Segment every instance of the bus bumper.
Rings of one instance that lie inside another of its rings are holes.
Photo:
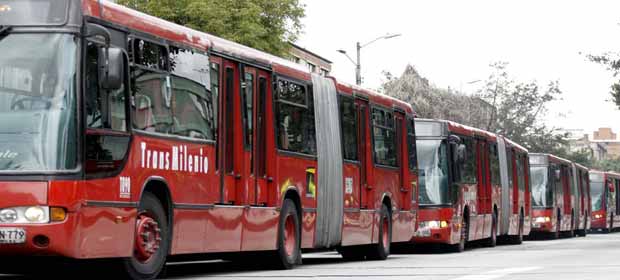
[[[24,232],[25,236],[24,241],[16,244],[0,244],[0,256],[59,256],[76,258],[75,243],[78,237],[73,235],[74,231],[76,219],[74,214],[69,214],[64,222],[35,225],[26,225],[22,224],[8,225],[0,225],[0,231],[5,230],[5,232],[17,232],[17,230]]]

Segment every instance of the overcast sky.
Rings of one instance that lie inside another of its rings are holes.
[[[332,75],[349,83],[355,83],[354,64],[335,50],[344,49],[354,58],[356,41],[364,43],[387,33],[402,33],[401,37],[379,41],[362,49],[362,72],[365,87],[378,88],[382,83],[384,69],[399,77],[408,63],[414,65],[419,72],[437,86],[459,89],[472,94],[482,83],[468,84],[473,81],[486,79],[490,73],[489,63],[496,61],[509,61],[509,72],[517,79],[523,81],[536,80],[543,84],[550,80],[559,80],[564,100],[554,103],[545,121],[552,125],[569,129],[583,129],[589,133],[599,127],[612,127],[617,133],[620,129],[620,113],[610,101],[609,91],[613,76],[601,66],[587,61],[583,54],[620,50],[620,1],[554,1],[528,0],[512,1],[490,0],[425,0],[386,0],[376,1],[348,0],[302,0],[306,5],[305,29],[298,44],[334,61]]]

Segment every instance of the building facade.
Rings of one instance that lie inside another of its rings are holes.
[[[293,62],[304,65],[312,72],[325,76],[329,75],[331,71],[332,67],[332,62],[329,60],[295,44],[290,42],[291,48],[289,52],[290,58]]]

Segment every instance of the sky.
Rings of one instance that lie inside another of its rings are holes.
[[[408,64],[414,65],[420,74],[437,86],[473,93],[483,84],[477,81],[486,79],[491,71],[489,64],[498,61],[509,62],[508,71],[516,80],[525,82],[536,80],[543,86],[552,80],[559,80],[563,99],[549,105],[550,112],[542,119],[549,125],[566,129],[581,129],[590,134],[599,127],[612,127],[616,133],[620,130],[620,111],[608,99],[613,77],[603,66],[588,61],[584,54],[597,54],[608,51],[620,51],[620,1],[520,0],[383,0],[379,1],[357,0],[301,0],[306,6],[306,16],[304,20],[304,31],[297,44],[333,61],[332,75],[348,83],[355,83],[355,68],[353,63],[336,50],[343,49],[355,59],[355,42],[365,43],[386,34],[402,34],[402,36],[386,40],[380,40],[362,49],[361,58],[363,86],[373,89],[380,88],[385,70],[399,77]]]

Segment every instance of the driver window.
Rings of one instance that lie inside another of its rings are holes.
[[[109,129],[126,132],[127,126],[125,99],[125,88],[123,85],[119,90],[106,92],[99,87],[98,70],[98,66],[99,46],[92,42],[88,42],[87,48],[86,63],[85,99],[86,105],[86,115],[87,127],[93,129]],[[104,120],[104,112],[105,108],[109,111],[107,120]]]

